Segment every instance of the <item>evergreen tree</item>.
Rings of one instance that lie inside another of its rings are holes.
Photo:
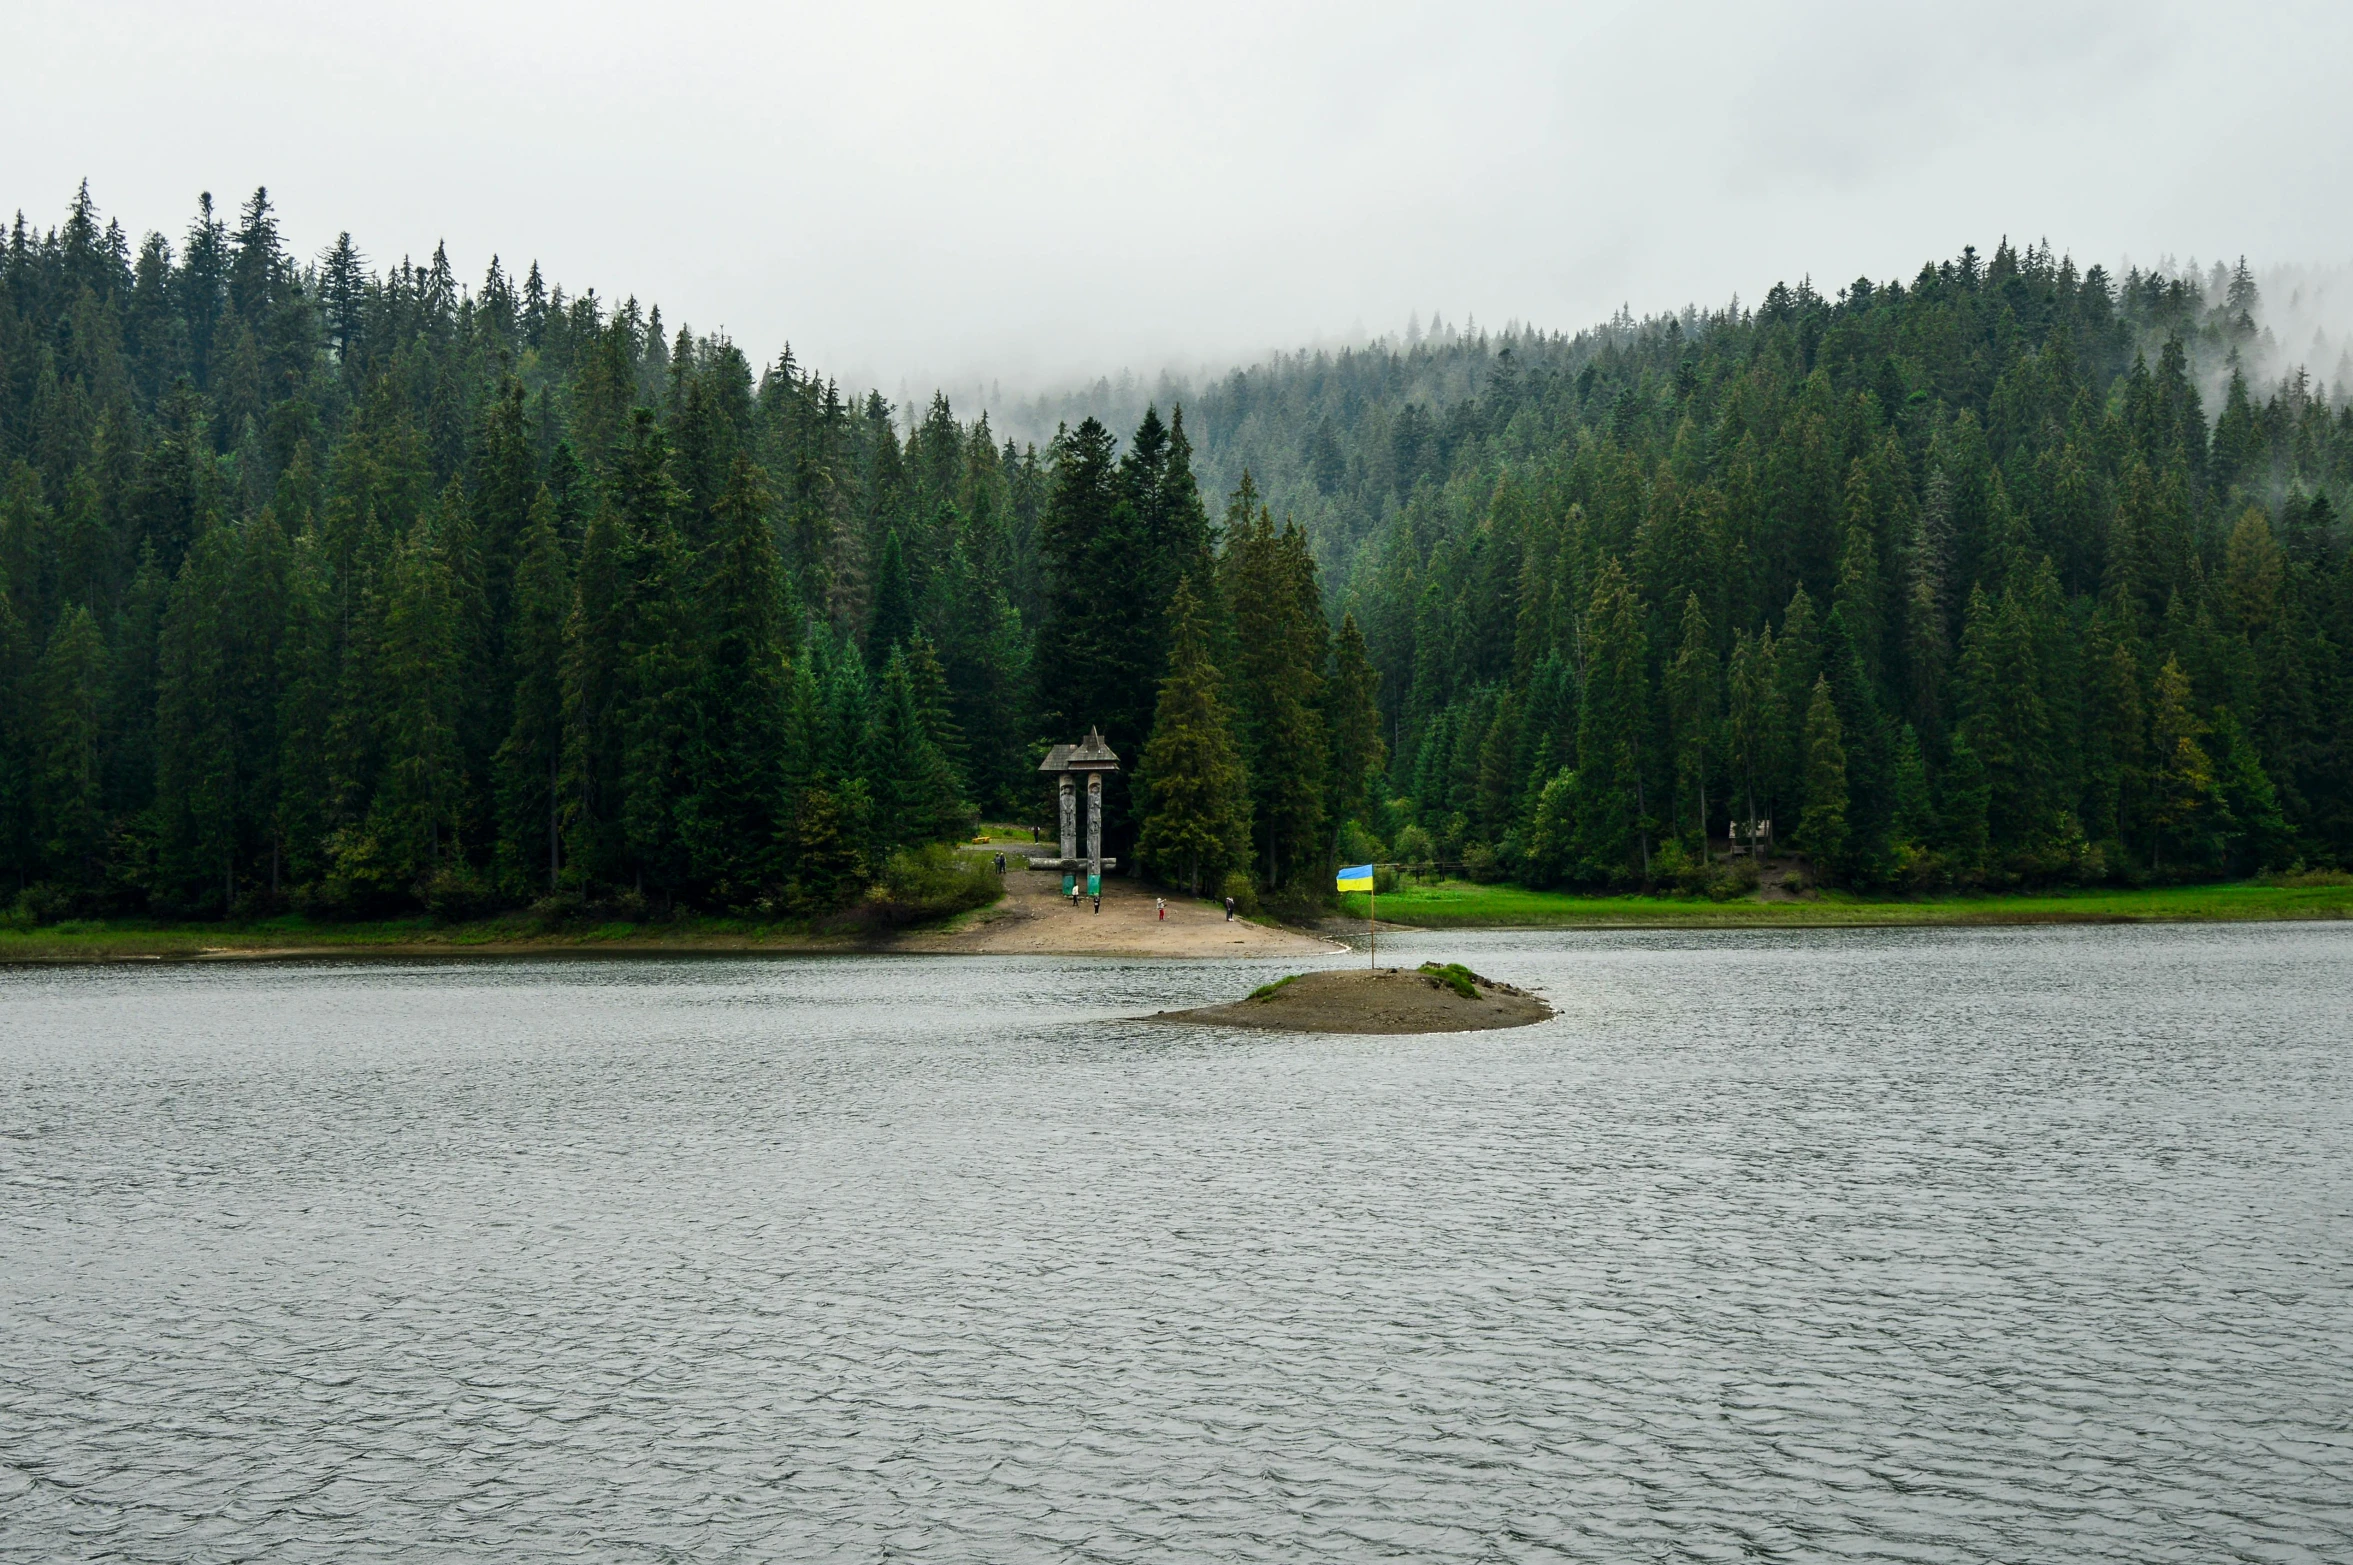
[[[1784,722],[1775,648],[1769,629],[1753,641],[1746,631],[1736,633],[1727,671],[1727,704],[1726,723],[1728,756],[1739,792],[1738,805],[1753,859],[1762,855],[1761,821],[1770,819],[1772,777],[1778,736]]]
[[[2226,823],[2228,869],[2241,874],[2286,867],[2293,854],[2293,834],[2279,806],[2277,794],[2248,735],[2228,708],[2217,708],[2213,725],[2215,800]]]
[[[1590,647],[1577,741],[1577,829],[1572,851],[1575,877],[1595,883],[1622,884],[1635,877],[1647,885],[1650,873],[1645,740],[1651,721],[1645,612],[1623,567],[1612,557],[1605,562],[1593,592],[1588,620]]]
[[[1667,674],[1667,695],[1674,740],[1678,797],[1689,807],[1678,823],[1678,836],[1686,825],[1703,861],[1707,854],[1709,758],[1717,724],[1718,670],[1712,632],[1696,590],[1687,595],[1682,616],[1681,641]]]
[[[1840,868],[1848,834],[1847,762],[1840,722],[1827,676],[1819,676],[1809,701],[1804,729],[1805,769],[1805,807],[1799,823],[1799,842],[1810,854],[1818,874],[1832,875]]]
[[[194,542],[173,582],[158,643],[155,798],[160,832],[157,895],[172,908],[229,913],[239,899],[238,805],[242,779],[236,769],[240,748],[227,728],[227,711],[215,698],[227,683],[229,629],[221,618],[234,565],[235,537],[227,526],[210,528]]]
[[[2170,846],[2178,862],[2194,865],[2213,853],[2215,789],[2212,764],[2200,741],[2205,731],[2192,706],[2190,683],[2176,658],[2169,657],[2158,673],[2151,712],[2153,821],[2152,870],[2162,870],[2165,850]]]
[[[1893,825],[1897,846],[1908,851],[1924,847],[1934,830],[1933,805],[1925,759],[1915,731],[1908,722],[1900,728],[1894,759]]]
[[[1366,820],[1373,802],[1372,790],[1387,765],[1378,704],[1379,672],[1371,663],[1363,634],[1353,613],[1344,615],[1333,645],[1331,676],[1325,687],[1325,721],[1331,747],[1329,769],[1331,817],[1338,823]],[[1175,625],[1178,615],[1172,601],[1171,620]]]
[[[1320,866],[1324,855],[1324,774],[1328,749],[1321,705],[1326,636],[1313,564],[1302,533],[1292,524],[1277,533],[1265,508],[1229,524],[1221,567],[1224,595],[1232,611],[1236,670],[1234,685],[1256,836],[1256,858],[1268,888],[1282,887]]]
[[[283,853],[285,873],[295,886],[318,886],[328,866],[327,839],[338,815],[332,750],[337,696],[343,684],[341,666],[342,605],[317,531],[308,529],[293,541],[287,574],[286,609],[277,682],[277,752],[274,763],[280,783],[271,833]]]
[[[1171,657],[1136,783],[1144,818],[1137,852],[1153,872],[1181,881],[1193,895],[1248,858],[1250,804],[1246,778],[1223,695],[1223,678],[1212,662],[1198,597],[1187,578],[1179,578],[1170,609]]]
[[[426,887],[445,872],[463,877],[462,830],[467,784],[460,732],[468,671],[453,540],[444,529],[447,513],[418,520],[395,561],[379,656],[382,686],[392,699],[384,721],[385,774],[368,821],[368,861],[363,871],[355,856],[346,860],[351,878],[376,877],[387,886]]]
[[[531,503],[530,521],[517,546],[506,641],[507,663],[512,672],[511,723],[496,755],[500,879],[514,895],[557,891],[561,869],[562,779],[565,732],[565,628],[572,601],[572,583],[551,493],[542,485]]]
[[[916,605],[898,534],[894,528],[885,536],[866,633],[866,655],[870,668],[878,670],[915,634],[917,622]]]
[[[693,880],[722,905],[743,908],[774,892],[780,879],[778,828],[783,805],[786,659],[781,562],[768,518],[773,501],[761,471],[740,451],[734,458],[725,486],[710,506],[712,537],[695,600],[702,626],[694,688],[688,773],[694,789],[681,804],[682,830]]]
[[[883,856],[904,847],[960,836],[969,828],[970,816],[962,802],[952,769],[926,727],[904,648],[891,657],[877,688],[866,769],[866,788],[872,803],[870,838],[876,853]]]
[[[1112,435],[1091,417],[1057,441],[1051,499],[1041,523],[1040,549],[1048,577],[1047,619],[1039,641],[1039,702],[1047,731],[1081,733],[1091,724],[1099,726],[1113,747],[1135,743],[1144,717],[1126,697],[1127,670],[1122,663],[1119,630],[1131,608],[1123,599],[1135,553],[1131,512],[1120,512]]]
[[[86,606],[75,604],[60,616],[38,670],[41,726],[34,795],[40,807],[37,823],[41,853],[51,876],[86,896],[97,889],[102,876],[106,831],[99,750],[105,683],[105,650],[94,616]]]

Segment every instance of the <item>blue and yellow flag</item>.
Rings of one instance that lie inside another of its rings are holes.
[[[1374,888],[1374,866],[1370,864],[1338,869],[1336,880],[1336,889],[1341,892],[1356,891],[1371,892]]]

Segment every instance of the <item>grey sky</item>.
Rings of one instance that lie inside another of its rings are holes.
[[[516,269],[536,256],[554,281],[660,301],[670,322],[729,330],[757,361],[783,342],[853,382],[1028,384],[1220,361],[1402,325],[1409,312],[1572,329],[1629,302],[1637,313],[1757,294],[1776,277],[1902,276],[1965,243],[2045,236],[2080,259],[2236,256],[2339,267],[2353,254],[2353,100],[2342,89],[2353,11],[2343,3],[1613,4],[1514,5],[696,4],[133,4],[0,0],[0,38],[13,65],[0,100],[1,198],[48,226],[84,174],[107,213],[178,236],[202,188],[230,207],[266,182],[295,246],[313,251],[344,227],[381,263],[446,242],[469,279],[498,251]]]

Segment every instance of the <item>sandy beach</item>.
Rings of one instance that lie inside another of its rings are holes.
[[[1100,912],[1083,896],[1075,908],[1060,894],[1061,874],[1028,870],[1024,857],[1009,854],[1004,900],[955,927],[910,935],[896,943],[895,949],[960,954],[1048,954],[1180,957],[1315,955],[1346,949],[1342,944],[1238,918],[1228,921],[1218,903],[1168,895],[1165,920],[1156,916],[1155,890],[1123,876],[1106,875]]]

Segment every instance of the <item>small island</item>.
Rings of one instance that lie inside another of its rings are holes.
[[[1384,1035],[1485,1030],[1525,1026],[1550,1018],[1553,1008],[1536,994],[1477,975],[1461,965],[1428,963],[1417,969],[1334,969],[1295,975],[1264,986],[1238,1002],[1158,1014],[1159,1020],[1301,1032]]]

